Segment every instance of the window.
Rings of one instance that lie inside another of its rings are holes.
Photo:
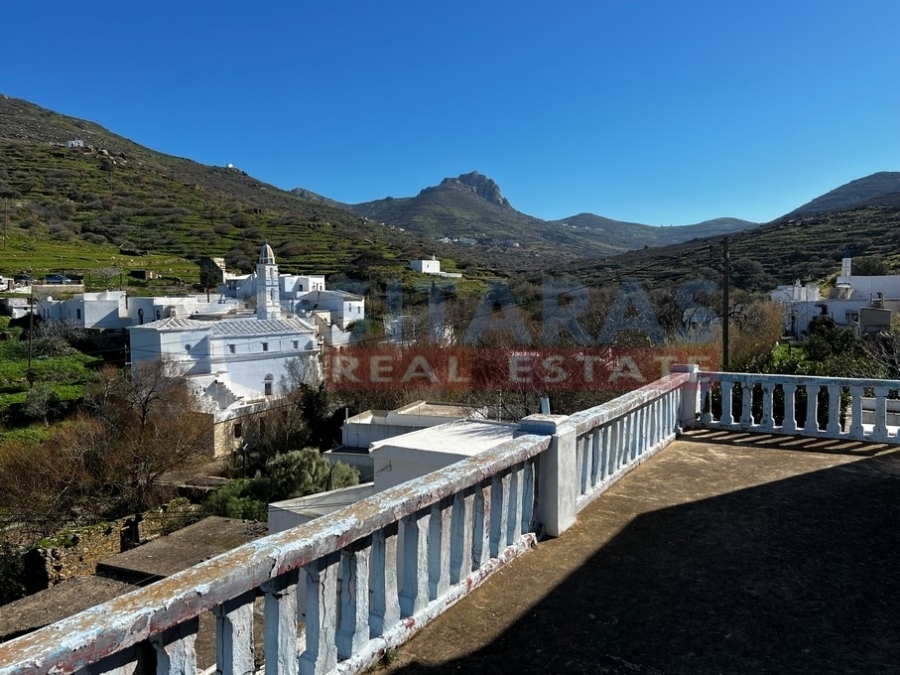
[[[264,390],[265,396],[273,396],[273,388],[274,376],[271,374],[267,374],[264,379]]]
[[[228,345],[229,353],[230,353],[234,354],[236,351],[236,347],[234,344],[230,344]]]
[[[191,349],[191,345],[190,344],[186,344],[185,346],[186,352],[188,352],[189,353]]]
[[[273,392],[272,387],[272,382],[268,381],[266,381],[264,385],[265,389],[265,392],[264,392],[266,396],[271,396]]]
[[[82,312],[80,308],[79,308],[77,309],[76,310],[76,317],[79,321],[82,317]]]
[[[262,345],[262,350],[263,352],[267,352],[268,351],[269,345],[267,342],[263,342]]]
[[[299,349],[299,340],[293,340],[293,348],[295,349]]]
[[[242,438],[242,423],[238,422],[233,424],[233,438]]]

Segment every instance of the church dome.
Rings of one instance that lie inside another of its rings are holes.
[[[265,243],[262,248],[260,255],[259,263],[262,264],[275,265],[275,259],[274,252],[271,246],[267,243]]]

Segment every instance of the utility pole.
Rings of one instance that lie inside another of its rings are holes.
[[[33,387],[34,376],[32,368],[32,348],[34,324],[34,295],[33,286],[32,286],[30,298],[29,327],[28,356],[28,366],[27,377],[29,385],[29,389]]]
[[[723,300],[722,319],[723,323],[722,330],[722,370],[727,371],[729,367],[729,324],[730,302],[730,260],[728,248],[728,239],[726,236],[723,240]]]
[[[8,197],[4,199],[5,205],[4,236],[4,249],[6,249],[9,235],[8,234],[9,219],[8,208]]]

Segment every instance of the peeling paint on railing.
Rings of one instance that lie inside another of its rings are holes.
[[[168,578],[0,646],[0,675],[56,673],[60,675],[75,672],[191,620],[206,610],[214,610],[226,621],[227,605],[298,569],[309,566],[403,520],[444,501],[451,505],[456,494],[491,481],[493,477],[517,466],[523,466],[548,447],[550,439],[544,436],[524,435],[415,481],[396,487],[294,529],[257,540]],[[320,665],[313,664],[313,672],[322,672]],[[153,644],[157,651],[165,649],[161,644]],[[467,573],[465,587],[472,585]],[[466,515],[474,523],[475,513]]]

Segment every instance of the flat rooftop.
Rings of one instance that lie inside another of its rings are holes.
[[[180,530],[123,553],[118,554],[102,561],[97,566],[97,574],[139,585],[145,585],[169,576],[256,539],[268,535],[266,524],[259,522],[211,516]]]
[[[0,607],[0,642],[12,639],[66,618],[89,608],[136,589],[135,586],[111,579],[88,576],[70,578],[47,589],[7,604]]]
[[[900,448],[860,443],[701,431],[690,433],[629,474],[583,511],[574,527],[558,538],[542,541],[433,622],[398,650],[399,658],[385,670],[394,673],[435,675],[460,672],[603,673],[612,675],[819,674],[893,674],[900,672]]]
[[[475,455],[514,438],[519,430],[518,424],[490,421],[463,419],[393,437],[385,440],[372,443],[370,453],[375,454],[379,452],[411,457],[425,463],[429,454],[439,457],[451,455],[459,457]]]

